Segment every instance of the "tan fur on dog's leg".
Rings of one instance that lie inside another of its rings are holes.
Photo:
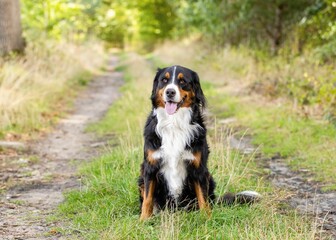
[[[195,192],[197,197],[199,208],[201,211],[205,211],[209,217],[211,214],[211,210],[209,205],[204,195],[201,187],[199,183],[195,183]]]
[[[152,216],[153,212],[154,202],[154,197],[155,183],[153,180],[149,182],[148,192],[146,188],[143,198],[143,201],[142,206],[140,220],[145,220]]]

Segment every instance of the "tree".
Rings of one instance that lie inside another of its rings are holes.
[[[313,0],[277,0],[273,1],[255,0],[242,0],[241,3],[247,7],[240,9],[241,13],[246,16],[247,23],[251,23],[249,25],[250,31],[254,32],[257,36],[261,37],[265,36],[269,41],[272,53],[276,54],[287,36],[289,34],[292,32],[292,28],[305,16],[305,9],[313,4]]]
[[[305,15],[305,9],[313,4],[317,0],[222,0],[185,0],[178,7],[178,14],[180,21],[183,21],[199,30],[202,34],[207,36],[214,40],[218,44],[227,44],[234,45],[245,44],[266,50],[267,48],[274,54],[276,54],[288,36],[292,33],[293,29],[302,19]]]
[[[22,36],[21,22],[20,15],[20,5],[19,0],[0,0],[0,55],[6,54],[12,51],[23,51],[25,45],[24,40]]]
[[[169,39],[175,24],[176,18],[172,7],[167,0],[143,0],[138,2],[137,8],[139,9],[138,24],[139,22],[139,37],[141,42],[145,43],[144,47],[149,50],[150,50],[154,47],[156,43],[159,43],[166,39]]]
[[[175,26],[176,19],[177,17],[173,10],[172,5],[168,0],[135,0],[131,1],[119,0],[104,0],[96,10],[97,31],[99,37],[113,45],[121,46],[130,44],[134,47],[139,47],[145,50],[145,51],[152,50],[156,43],[160,43],[169,38],[172,37],[172,32]]]

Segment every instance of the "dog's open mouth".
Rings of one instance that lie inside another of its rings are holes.
[[[165,102],[165,109],[167,113],[167,114],[171,115],[175,113],[182,105],[184,101],[185,98],[183,98],[180,102],[176,102],[170,101]]]

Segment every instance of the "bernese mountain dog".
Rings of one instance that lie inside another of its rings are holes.
[[[141,168],[141,174],[138,181],[140,196],[141,221],[152,216],[154,211],[166,208],[191,210],[196,209],[203,210],[210,214],[211,204],[216,203],[232,204],[236,202],[241,203],[250,203],[259,199],[259,194],[253,191],[246,191],[236,194],[227,194],[217,199],[214,194],[215,182],[207,167],[207,162],[209,154],[209,149],[206,138],[206,130],[204,112],[206,102],[197,73],[187,68],[180,66],[172,66],[158,70],[154,79],[151,97],[152,109],[146,121],[144,132],[144,158]]]

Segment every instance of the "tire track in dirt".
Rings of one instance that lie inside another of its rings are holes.
[[[286,199],[287,203],[293,208],[297,210],[302,214],[306,214],[312,217],[315,225],[319,231],[316,236],[317,239],[336,239],[336,191],[323,192],[321,189],[322,183],[313,181],[309,181],[304,177],[305,173],[299,171],[295,172],[290,169],[281,156],[274,156],[271,158],[266,158],[258,153],[255,160],[259,161],[265,167],[270,170],[269,179],[276,188],[284,189],[290,192],[290,196]],[[251,138],[245,136],[238,139],[231,135],[230,140],[230,147],[236,149],[245,154],[255,153],[256,149],[251,143]]]
[[[324,235],[330,235],[331,239],[336,239],[336,192],[331,191],[325,192],[321,190],[321,183],[313,181],[309,181],[304,178],[304,173],[300,175],[300,172],[295,172],[291,170],[280,156],[273,156],[275,157],[265,159],[271,172],[270,178],[273,184],[277,187],[289,190],[293,194],[288,199],[290,206],[296,209],[301,213],[311,215],[314,219],[314,224],[321,230],[320,235],[322,239]]]
[[[0,196],[0,239],[66,239],[54,230],[59,223],[52,223],[47,219],[55,209],[64,199],[62,193],[71,189],[80,187],[80,180],[76,174],[78,164],[84,161],[88,161],[99,153],[99,147],[105,144],[105,140],[99,140],[94,134],[85,132],[87,125],[101,119],[110,106],[119,96],[118,89],[122,84],[122,74],[114,71],[118,61],[117,57],[111,57],[108,70],[103,74],[94,78],[85,91],[81,93],[75,102],[73,112],[59,122],[57,128],[43,139],[31,144],[29,153],[19,156],[9,157],[1,161],[0,179],[13,187]]]

